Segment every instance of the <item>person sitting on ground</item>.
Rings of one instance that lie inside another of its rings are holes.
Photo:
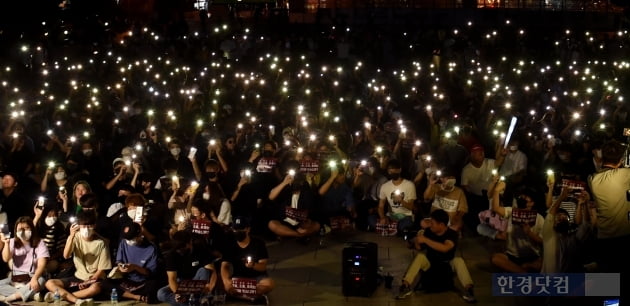
[[[137,223],[131,223],[123,227],[123,236],[117,251],[116,260],[116,270],[119,274],[115,273],[114,276],[108,279],[106,287],[111,287],[122,293],[122,297],[145,303],[156,303],[157,281],[155,277],[158,261],[158,252],[157,247],[144,237],[141,226]]]
[[[9,303],[17,300],[28,301],[44,287],[45,280],[44,276],[47,261],[49,257],[49,252],[44,243],[40,238],[36,230],[30,217],[19,217],[15,224],[16,239],[0,233],[0,248],[2,251],[2,258],[4,262],[8,263],[12,260],[12,276],[6,279],[0,280],[0,302],[5,302]]]
[[[101,282],[106,276],[106,271],[112,269],[108,243],[97,233],[94,230],[96,223],[96,215],[94,211],[81,211],[77,216],[77,223],[71,225],[69,234],[63,254],[64,258],[73,258],[74,264],[76,271],[74,276],[61,279],[51,279],[46,282],[46,287],[49,291],[45,297],[46,302],[53,302],[55,292],[59,292],[61,298],[77,305],[86,305],[90,303],[90,299],[98,295],[101,291]]]
[[[454,171],[450,170],[444,170],[439,177],[436,173],[432,173],[428,186],[424,193],[424,197],[425,201],[432,201],[432,205],[431,210],[442,209],[448,213],[450,222],[449,227],[458,232],[461,232],[463,225],[463,217],[468,211],[468,203],[464,191],[460,188],[455,186],[456,182]],[[421,227],[427,227],[425,225]]]
[[[294,237],[308,239],[308,237],[318,232],[320,228],[320,224],[312,220],[310,215],[314,206],[314,200],[315,194],[306,182],[304,174],[300,173],[288,173],[280,184],[273,188],[269,194],[269,200],[276,201],[276,214],[268,224],[269,229],[275,234],[280,237]]]
[[[233,285],[232,278],[248,278],[257,280],[255,296],[251,297],[251,301],[262,300],[268,305],[267,299],[265,295],[273,290],[274,286],[274,281],[269,277],[267,273],[268,253],[264,241],[250,236],[250,223],[248,219],[244,217],[236,217],[233,226],[234,232],[234,240],[228,247],[223,261],[221,265],[221,275],[226,292],[231,295],[238,296],[238,293]]]
[[[404,299],[412,294],[412,286],[420,276],[420,283],[423,289],[430,291],[437,291],[448,290],[453,286],[452,279],[452,272],[455,271],[460,282],[464,290],[462,297],[466,302],[472,303],[476,302],[473,290],[473,282],[465,263],[461,257],[455,257],[455,253],[459,237],[458,233],[448,226],[449,222],[449,214],[440,208],[431,212],[430,217],[430,221],[427,221],[428,227],[420,230],[417,236],[412,241],[415,248],[419,250],[426,249],[426,253],[422,252],[418,253],[406,271],[398,294],[397,299]]]
[[[416,188],[414,184],[401,176],[402,166],[398,160],[390,160],[387,164],[387,173],[390,180],[383,184],[379,190],[378,221],[381,224],[388,224],[394,221],[398,222],[397,229],[398,233],[402,233],[406,229],[413,227],[416,195]]]
[[[534,190],[524,189],[517,198],[517,208],[500,206],[500,197],[505,189],[505,182],[499,181],[499,177],[495,177],[496,185],[493,191],[492,210],[508,219],[507,234],[507,245],[505,253],[497,253],[493,254],[491,260],[494,265],[505,271],[514,273],[539,272],[541,268],[542,260],[540,256],[542,240],[541,236],[543,227],[544,219],[541,215],[535,212],[536,196]],[[525,222],[518,224],[514,223],[513,213],[515,209],[532,212],[535,216],[535,220],[533,223]]]
[[[168,303],[171,305],[179,305],[186,301],[187,296],[182,296],[178,291],[181,281],[188,280],[198,280],[205,281],[206,285],[201,291],[208,293],[213,291],[216,281],[217,275],[212,263],[209,259],[209,254],[196,250],[193,246],[193,237],[190,231],[177,231],[173,235],[171,250],[166,253],[165,260],[165,267],[167,276],[168,284],[158,290],[157,297],[160,302]]]

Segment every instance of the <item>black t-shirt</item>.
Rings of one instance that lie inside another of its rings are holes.
[[[188,280],[193,279],[198,269],[208,264],[207,260],[209,256],[203,254],[203,250],[193,249],[192,253],[187,253],[183,254],[175,250],[168,252],[165,257],[165,265],[166,271],[177,271],[177,278],[184,280]]]
[[[230,262],[233,266],[233,276],[237,277],[254,278],[266,274],[266,271],[262,272],[246,267],[245,264],[248,256],[251,256],[253,262],[257,262],[262,259],[268,259],[268,253],[264,241],[251,236],[250,243],[245,248],[241,248],[235,240],[230,243],[225,253],[224,261]]]
[[[456,245],[452,249],[445,253],[437,251],[429,247],[426,244],[422,247],[427,249],[427,257],[430,262],[445,261],[449,261],[454,258],[459,236],[457,232],[448,227],[447,231],[443,235],[439,236],[427,228],[424,233],[424,236],[429,239],[440,243],[444,243],[447,239],[451,241]]]

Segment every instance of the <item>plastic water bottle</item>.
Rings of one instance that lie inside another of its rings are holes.
[[[118,303],[118,294],[116,289],[114,287],[111,292],[110,299],[111,304],[113,305],[117,305]]]
[[[192,306],[197,304],[196,298],[194,294],[192,293],[191,293],[188,300],[189,305],[191,305]]]
[[[55,291],[54,296],[54,305],[61,305],[61,298],[58,287]]]

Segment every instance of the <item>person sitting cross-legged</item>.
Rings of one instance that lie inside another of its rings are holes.
[[[137,223],[131,223],[123,227],[123,238],[117,249],[115,274],[114,272],[106,282],[107,292],[114,288],[121,294],[123,298],[131,299],[145,303],[156,303],[157,281],[155,277],[158,261],[158,252],[157,247],[146,239],[142,233],[142,227]]]
[[[221,265],[221,275],[224,287],[228,294],[239,297],[246,298],[239,295],[233,284],[233,278],[248,278],[256,280],[256,287],[255,294],[252,295],[251,300],[255,301],[259,300],[265,304],[268,304],[267,298],[265,294],[269,293],[274,287],[274,281],[269,277],[267,273],[268,253],[264,241],[250,236],[250,223],[248,219],[244,217],[237,217],[234,221],[233,226],[235,239],[229,244],[223,261]]]
[[[70,228],[70,232],[63,252],[64,258],[68,258],[73,257],[74,265],[76,269],[74,276],[61,279],[51,279],[46,282],[46,287],[49,291],[45,297],[46,302],[53,302],[54,293],[58,291],[62,299],[66,300],[77,305],[86,305],[90,303],[90,299],[98,295],[101,291],[101,282],[106,276],[106,271],[111,269],[111,260],[107,242],[97,233],[93,230],[96,224],[96,214],[92,211],[81,211],[77,217],[77,224],[73,224]]]

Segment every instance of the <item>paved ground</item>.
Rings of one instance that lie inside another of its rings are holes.
[[[429,294],[418,292],[407,299],[402,301],[394,299],[403,274],[415,253],[406,247],[406,243],[399,237],[383,237],[373,233],[353,231],[328,234],[320,244],[320,238],[316,238],[306,245],[289,240],[268,243],[270,258],[269,272],[276,282],[276,289],[269,295],[270,305],[287,306],[332,306],[339,305],[366,306],[413,305],[417,306],[430,305],[446,305],[450,306],[467,305],[460,297],[459,291],[453,291]],[[378,244],[378,265],[382,267],[384,273],[389,273],[394,276],[393,289],[385,289],[382,283],[371,297],[343,297],[341,286],[341,253],[346,243],[351,241],[370,241]],[[542,306],[547,305],[545,301],[519,298],[493,297],[491,293],[491,273],[495,272],[489,262],[490,253],[501,249],[501,245],[480,237],[468,237],[464,234],[458,249],[458,255],[464,257],[473,279],[478,305],[488,306],[501,305],[531,305]],[[579,300],[561,301],[553,305],[598,305],[603,305],[598,301],[588,301],[581,298]],[[136,304],[130,300],[119,304],[126,305]],[[229,303],[226,305],[247,305],[247,303]],[[32,302],[27,305],[41,305],[46,304]],[[97,303],[105,306],[109,302]]]

